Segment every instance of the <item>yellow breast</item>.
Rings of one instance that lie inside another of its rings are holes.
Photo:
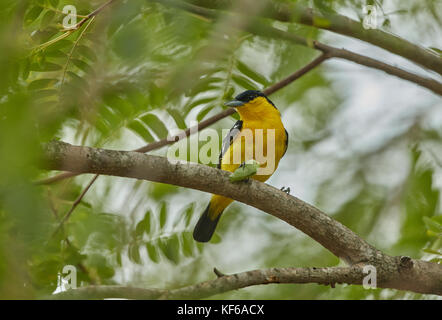
[[[254,179],[261,181],[265,181],[273,174],[286,150],[286,135],[279,111],[263,97],[259,97],[237,109],[243,124],[241,131],[230,146],[223,157],[221,163],[221,169],[232,172],[236,170],[240,164],[248,160],[253,159],[260,163],[261,167]]]

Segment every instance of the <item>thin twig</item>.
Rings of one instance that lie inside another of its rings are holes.
[[[64,180],[68,178],[73,177],[79,175],[76,173],[68,172],[64,172],[54,176],[40,180],[34,182],[35,185],[46,185],[54,183],[59,181]]]
[[[90,281],[92,285],[98,284],[101,282],[95,277],[94,277],[87,267],[81,262],[81,261],[77,263],[77,265],[83,273],[89,275]],[[48,193],[49,205],[52,212],[55,218],[58,220],[59,216],[57,208],[56,208],[53,200],[53,196],[50,190],[51,189],[48,189]],[[66,236],[65,240],[66,244],[70,247],[73,248],[73,246],[69,239]]]
[[[213,271],[216,275],[218,278],[226,276],[225,274],[220,271],[215,267],[214,266]]]
[[[95,19],[95,15],[94,17],[92,17],[86,26],[80,34],[76,41],[75,41],[73,46],[67,57],[67,59],[66,63],[64,67],[62,79],[61,84],[61,86],[63,86],[65,79],[68,67],[75,49],[77,46],[79,42],[88,28],[94,20]]]
[[[40,51],[61,40],[67,37],[73,33],[74,32],[81,28],[81,26],[85,23],[90,19],[95,17],[97,15],[105,8],[111,4],[113,2],[117,0],[110,0],[89,14],[85,17],[73,27],[65,30],[66,31],[57,37],[46,42],[35,47],[31,50],[31,54]]]
[[[53,236],[62,228],[64,224],[69,218],[72,213],[75,209],[81,202],[83,198],[93,184],[95,182],[99,175],[98,174],[93,177],[93,178],[88,184],[82,192],[77,198],[72,205],[70,209],[60,222],[56,229],[53,233],[52,236]]]
[[[78,29],[85,23],[90,19],[98,15],[101,11],[110,5],[117,0],[109,0],[101,6],[89,14],[78,23],[77,24],[77,25],[73,27],[76,29]]]
[[[273,85],[265,90],[264,91],[265,94],[270,95],[273,93],[286,86],[290,83],[294,81],[302,76],[320,64],[326,60],[330,57],[328,53],[323,53],[308,64],[302,68],[298,70],[286,78],[279,82]]]

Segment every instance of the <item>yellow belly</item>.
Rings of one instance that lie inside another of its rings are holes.
[[[252,132],[253,139],[247,139],[247,137],[240,134],[232,143],[224,155],[221,162],[221,169],[226,171],[233,172],[238,168],[240,164],[250,159],[254,159],[261,163],[260,161],[255,158],[256,152],[256,144],[254,143],[256,128],[263,129],[262,134],[263,147],[262,150],[258,150],[258,153],[267,156],[267,150],[273,150],[274,154],[274,165],[269,172],[264,173],[266,174],[257,174],[251,178],[263,182],[269,179],[277,168],[280,160],[285,153],[286,145],[286,137],[285,130],[281,121],[275,121],[267,128],[262,128],[263,124],[262,121],[250,121],[242,127],[241,133],[248,129]],[[210,204],[211,207],[210,214],[211,219],[215,219],[233,200],[219,195],[213,195]],[[274,129],[274,139],[267,139],[272,135],[268,135],[266,131],[268,129]]]
[[[238,168],[241,163],[252,159],[257,160],[261,164],[263,168],[267,168],[263,174],[259,173],[251,178],[264,182],[272,175],[277,168],[286,148],[286,136],[284,128],[281,122],[274,124],[274,127],[264,128],[257,127],[257,125],[262,126],[262,123],[250,122],[244,125],[238,137],[236,137],[224,155],[221,162],[221,169],[226,171],[233,172]],[[273,130],[275,134],[271,134],[268,129]],[[268,164],[265,158],[269,158]],[[262,143],[257,143],[257,141],[262,141]],[[260,159],[264,156],[263,160]]]

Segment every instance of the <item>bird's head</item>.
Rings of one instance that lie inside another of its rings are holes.
[[[265,94],[260,91],[256,90],[247,90],[236,96],[235,99],[224,104],[227,106],[237,108],[241,108],[250,106],[251,107],[255,105],[260,105],[269,103],[271,105],[276,108],[274,104],[269,100]]]

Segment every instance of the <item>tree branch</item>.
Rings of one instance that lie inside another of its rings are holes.
[[[312,41],[297,35],[277,29],[268,25],[262,20],[252,17],[247,17],[251,21],[243,28],[247,31],[259,36],[268,37],[273,39],[278,38],[292,42],[295,44],[310,47],[321,51],[326,54],[331,58],[339,58],[354,62],[372,68],[380,70],[405,80],[410,81],[428,89],[437,94],[442,95],[442,84],[436,80],[418,75],[404,70],[369,57],[365,56],[343,49],[341,49],[326,45],[318,41]],[[198,6],[192,5],[182,1],[170,0],[150,0],[174,7],[211,19],[218,19],[226,15],[216,10],[203,8]],[[442,63],[442,59],[439,58]]]
[[[63,33],[59,36],[33,48],[31,52],[35,53],[48,47],[66,38],[76,31],[80,29],[87,21],[91,20],[104,10],[107,7],[117,0],[108,0],[107,2],[102,5],[98,8],[87,15],[79,22],[74,26],[73,27],[64,29],[65,32]]]
[[[437,264],[403,257],[391,257],[378,250],[366,242],[349,229],[316,208],[271,186],[252,179],[246,182],[233,183],[229,182],[229,173],[224,171],[199,164],[175,161],[162,157],[142,154],[135,152],[116,151],[75,146],[63,142],[53,141],[45,145],[42,166],[47,169],[58,170],[66,170],[78,173],[92,173],[133,178],[176,185],[225,196],[252,206],[268,213],[284,221],[297,228],[318,242],[334,254],[351,265],[361,263],[374,265],[377,269],[378,282],[380,286],[423,293],[442,294],[442,266]]]
[[[108,1],[90,13],[79,22],[77,23],[73,29],[78,29],[85,23],[92,18],[93,18],[103,11],[105,8],[112,4],[115,0],[108,0]]]
[[[121,286],[92,286],[84,287],[59,293],[50,297],[52,299],[96,299],[115,298],[138,299],[200,299],[209,297],[218,294],[251,286],[276,283],[295,284],[314,283],[333,286],[337,283],[356,284],[361,284],[365,275],[361,266],[354,266],[352,267],[314,268],[275,268],[249,271],[230,275],[222,275],[213,280],[207,281],[177,289],[170,290],[160,289],[145,289]]]
[[[285,22],[292,22],[299,23],[330,31],[364,41],[384,49],[390,52],[408,59],[424,67],[442,74],[442,59],[436,54],[426,49],[397,36],[378,29],[364,29],[361,23],[340,14],[334,13],[319,12],[313,9],[298,3],[284,3],[272,1],[266,1],[267,6],[265,10],[261,11],[261,16]],[[229,10],[235,10],[235,6],[232,6],[232,0],[184,0],[186,1],[207,8]],[[240,14],[244,14],[244,12],[236,12]]]

